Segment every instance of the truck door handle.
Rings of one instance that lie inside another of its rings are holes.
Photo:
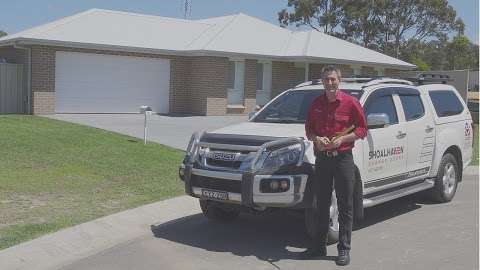
[[[407,134],[401,131],[398,131],[397,138],[400,139],[404,138]]]
[[[425,130],[426,132],[430,132],[435,128],[429,125],[427,125]]]

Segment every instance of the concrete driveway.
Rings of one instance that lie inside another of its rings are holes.
[[[334,244],[328,247],[329,256],[322,260],[299,261],[296,256],[307,244],[302,215],[295,213],[279,211],[275,213],[259,215],[244,214],[235,223],[222,223],[210,222],[199,213],[151,227],[151,233],[63,267],[64,270],[96,269],[188,269],[326,269],[339,269],[333,261],[337,253]],[[355,228],[352,241],[352,263],[347,269],[449,269],[478,269],[478,175],[466,175],[453,201],[446,204],[437,204],[424,200],[419,196],[411,196],[392,201],[366,210],[366,221]]]
[[[322,260],[297,261],[297,253],[306,247],[307,241],[302,217],[299,213],[282,211],[255,215],[243,213],[235,223],[220,223],[210,222],[200,214],[198,203],[193,197],[182,196],[118,213],[56,232],[0,251],[0,269],[5,270],[52,270],[56,269],[71,270],[96,269],[108,270],[137,269],[233,269],[338,269],[334,262],[336,251],[334,244],[328,247],[329,257]],[[352,263],[347,269],[403,269],[415,270],[434,269],[478,269],[478,207],[479,200],[478,167],[471,166],[465,171],[464,178],[453,201],[445,204],[436,204],[422,199],[419,195],[409,196],[367,209],[365,221],[354,229],[352,244]]]
[[[247,121],[247,116],[174,116],[152,115],[148,116],[147,127],[148,140],[176,148],[184,151],[193,132],[203,130],[209,131],[237,123]],[[144,125],[144,116],[139,114],[58,114],[46,116],[51,118],[90,126],[131,136],[143,139]]]

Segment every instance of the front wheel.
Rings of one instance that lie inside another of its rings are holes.
[[[307,233],[310,237],[314,239],[318,236],[319,230],[318,231],[319,225],[319,217],[317,209],[317,198],[314,194],[312,201],[312,207],[305,209],[305,224]],[[327,237],[327,244],[333,244],[338,242],[339,236],[338,208],[337,203],[335,192],[332,192],[332,200],[330,208],[330,219],[328,232]]]
[[[430,193],[433,200],[437,201],[442,203],[451,201],[455,195],[460,175],[459,166],[457,160],[452,154],[448,153],[442,157],[435,181],[435,184]]]

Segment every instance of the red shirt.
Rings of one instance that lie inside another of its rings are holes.
[[[313,101],[308,111],[305,127],[307,138],[309,138],[314,135],[331,138],[353,125],[355,126],[354,132],[358,137],[363,139],[367,134],[367,125],[363,109],[357,99],[341,91],[337,91],[336,96],[336,100],[333,102],[329,102],[325,94],[318,97]],[[341,144],[336,150],[340,152],[351,150],[355,146],[353,142]]]

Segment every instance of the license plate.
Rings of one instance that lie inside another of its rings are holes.
[[[218,200],[228,200],[228,194],[227,192],[211,190],[206,189],[202,189],[202,196],[208,198]]]

